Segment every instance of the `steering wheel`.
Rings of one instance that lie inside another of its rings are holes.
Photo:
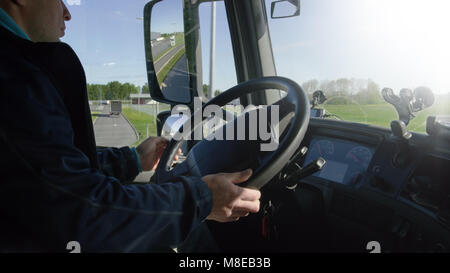
[[[214,173],[239,171],[252,167],[253,173],[249,180],[239,186],[259,189],[271,180],[282,169],[298,148],[305,135],[309,123],[310,113],[310,107],[308,97],[299,85],[290,79],[279,77],[265,77],[242,83],[220,94],[202,106],[201,113],[210,105],[217,105],[221,107],[234,100],[244,95],[265,90],[282,90],[287,92],[287,96],[267,107],[265,112],[257,109],[248,111],[216,130],[216,136],[223,134],[223,140],[216,138],[212,140],[204,139],[194,145],[187,155],[185,161],[172,167],[173,159],[181,145],[192,136],[194,131],[204,127],[202,123],[189,126],[190,130],[178,131],[168,144],[161,158],[156,171],[156,183],[163,183],[171,181],[180,176],[196,176],[200,177]],[[271,151],[262,151],[261,145],[268,143],[267,139],[249,137],[252,129],[258,132],[262,129],[271,132],[271,140],[276,139],[277,148]],[[271,110],[277,104],[279,111],[279,120],[271,120]],[[236,132],[245,127],[245,140],[240,139]],[[196,112],[184,123],[192,125]],[[261,124],[260,119],[267,114],[267,126]],[[233,139],[226,138],[226,133],[233,131]],[[258,123],[255,124],[252,114],[256,114]],[[278,139],[277,128],[280,133]]]

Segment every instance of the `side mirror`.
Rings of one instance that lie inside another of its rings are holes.
[[[275,1],[271,3],[271,17],[272,19],[285,18],[299,16],[300,14],[300,0],[278,0],[280,1]]]
[[[147,72],[150,94],[153,99],[160,102],[170,104],[191,104],[193,96],[193,91],[190,85],[190,77],[186,58],[185,35],[183,9],[183,1],[157,0],[153,0],[145,5],[144,12],[144,36],[146,60]]]

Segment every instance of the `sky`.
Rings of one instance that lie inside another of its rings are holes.
[[[382,87],[392,87],[397,93],[400,88],[414,88],[421,85],[429,86],[436,93],[450,93],[450,36],[447,29],[450,24],[450,16],[446,16],[450,8],[450,1],[446,0],[301,0],[301,16],[282,19],[269,19],[270,32],[278,75],[288,77],[300,83],[311,79],[326,80],[333,80],[344,77],[351,78],[372,79]],[[147,81],[144,53],[143,18],[143,7],[149,0],[65,0],[73,19],[67,23],[66,36],[61,40],[72,46],[78,55],[85,69],[88,83],[105,83],[116,80],[123,82],[130,82],[141,86]],[[216,51],[214,89],[226,90],[236,84],[236,77],[230,39],[223,2],[217,2]],[[152,16],[152,31],[167,32],[182,29],[181,1],[165,0],[156,6]],[[209,82],[210,3],[205,3],[200,5],[200,23],[202,39],[203,69],[204,84]],[[266,0],[267,11],[270,17],[270,1]]]

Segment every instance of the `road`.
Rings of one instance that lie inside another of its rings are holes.
[[[153,56],[157,56],[162,52],[171,46],[170,43],[170,39],[165,39],[161,41],[154,41],[153,43],[152,50],[152,54]]]
[[[94,124],[94,129],[96,142],[97,146],[114,147],[118,147],[129,146],[136,142],[138,138],[133,128],[127,121],[122,114],[118,116],[115,115],[109,116],[110,106],[109,106],[105,106],[102,112],[97,118]]]
[[[184,47],[184,44],[182,44],[175,47],[165,55],[158,60],[158,61],[154,63],[155,71],[158,73],[167,62],[182,48]]]
[[[164,81],[162,91],[165,97],[172,100],[186,102],[186,103],[190,101],[189,86],[189,80],[187,70],[187,64],[186,55],[183,55],[167,75]]]
[[[135,132],[131,126],[122,115],[118,116],[109,116],[110,106],[106,105],[103,109],[102,113],[98,117],[94,124],[94,129],[96,142],[97,146],[112,147],[116,147],[118,148],[126,146],[130,146],[137,141],[137,136]],[[154,174],[153,170],[148,172],[143,172],[138,175],[134,181],[136,183],[148,183],[150,179]]]

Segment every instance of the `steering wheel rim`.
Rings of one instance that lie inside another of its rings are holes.
[[[202,113],[207,106],[212,105],[217,105],[221,107],[234,100],[244,95],[263,90],[273,89],[286,91],[288,95],[272,105],[278,104],[280,111],[280,122],[285,117],[292,116],[288,130],[283,139],[279,144],[277,149],[270,153],[269,159],[257,170],[261,170],[253,174],[249,180],[244,183],[240,184],[240,186],[259,189],[271,180],[282,169],[298,148],[305,135],[309,123],[310,113],[309,99],[304,91],[296,82],[284,77],[272,76],[274,77],[265,77],[244,82],[231,88],[217,96],[202,106]],[[186,166],[170,170],[174,157],[184,141],[184,136],[192,134],[198,126],[202,126],[202,123],[193,125],[189,132],[179,132],[169,142],[161,158],[155,173],[157,183],[163,183],[189,172],[191,169]],[[191,122],[194,113],[186,122]],[[209,140],[203,139],[201,142]],[[208,173],[200,175],[207,175]]]

